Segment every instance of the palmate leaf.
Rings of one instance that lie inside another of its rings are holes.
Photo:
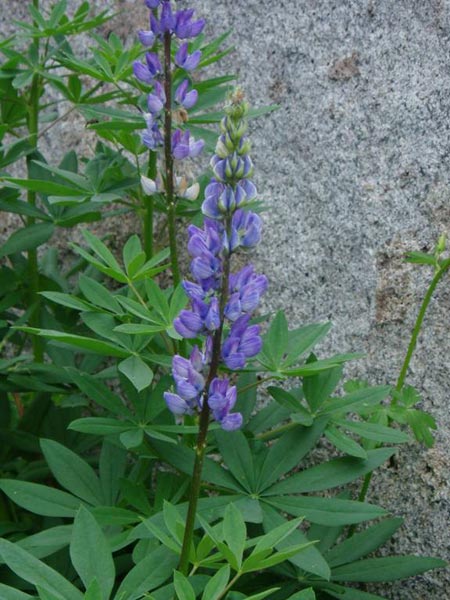
[[[6,256],[16,253],[33,249],[45,243],[50,239],[54,232],[54,225],[50,223],[36,223],[19,229],[12,233],[8,239],[0,248],[0,258]]]

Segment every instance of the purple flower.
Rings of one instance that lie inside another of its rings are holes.
[[[162,0],[145,0],[145,2],[146,6],[150,9],[154,9],[158,7],[160,5],[161,1]]]
[[[178,87],[175,93],[175,101],[183,106],[184,108],[189,109],[193,107],[197,101],[198,97],[198,93],[197,90],[193,89],[188,92],[189,80],[185,79]]]
[[[217,298],[212,297],[209,304],[199,299],[193,299],[191,303],[193,310],[182,310],[179,315],[174,321],[174,328],[181,336],[187,339],[194,338],[201,334],[210,331],[214,331],[219,327],[220,323],[219,307]]]
[[[235,152],[226,158],[221,158],[216,155],[212,158],[211,163],[215,176],[220,180],[225,182],[228,181],[232,182],[236,180],[245,178],[251,175],[253,168],[252,162],[249,156],[240,156]]]
[[[201,51],[199,50],[194,51],[190,56],[188,53],[188,42],[183,42],[185,43],[181,44],[175,56],[175,64],[180,67],[188,71],[193,70],[197,67],[200,61],[201,55]]]
[[[159,26],[162,33],[168,32],[172,32],[175,26],[176,18],[172,12],[170,0],[163,0]]]
[[[154,85],[154,92],[148,95],[147,103],[150,113],[155,114],[160,112],[163,110],[166,100],[166,95],[163,87],[161,83],[155,80]]]
[[[136,61],[133,62],[133,71],[136,78],[141,82],[149,84],[153,82],[154,77],[162,71],[162,67],[157,54],[148,52],[145,56],[147,65],[146,66],[141,63],[142,62]]]
[[[169,409],[172,413],[176,415],[193,414],[193,408],[192,403],[188,402],[180,397],[180,396],[171,392],[164,392],[164,399]]]
[[[152,150],[154,150],[163,143],[163,137],[159,127],[158,122],[154,118],[153,114],[147,114],[146,119],[147,128],[142,134],[142,141],[145,146]]]
[[[223,429],[228,430],[234,430],[239,428],[242,424],[242,415],[239,413],[230,414],[231,409],[235,406],[237,395],[237,391],[235,386],[230,387],[228,379],[215,378],[210,384],[208,398],[208,404],[213,414],[213,418],[220,423]]]
[[[202,19],[192,22],[192,18],[195,11],[191,8],[186,10],[180,10],[176,12],[174,31],[176,35],[179,39],[186,39],[198,36],[202,31],[206,22]]]
[[[148,70],[153,77],[154,77],[162,72],[162,68],[160,60],[157,54],[151,52],[147,52],[145,56],[147,64]]]
[[[139,39],[144,46],[148,47],[152,47],[154,44],[156,37],[152,30],[139,30],[138,35]]]
[[[251,248],[257,245],[261,238],[261,229],[262,225],[260,217],[255,213],[238,209],[234,214],[232,220],[230,244],[230,250],[232,251],[241,246],[245,248]]]
[[[243,315],[236,320],[232,326],[228,337],[225,341],[222,348],[222,356],[227,367],[233,370],[238,369],[242,369],[245,365],[246,359],[255,356],[260,352],[262,345],[262,341],[259,335],[259,325],[249,326],[250,315]]]
[[[195,299],[204,300],[206,295],[206,294],[202,287],[198,284],[185,280],[181,283],[187,295],[191,300]]]
[[[175,159],[181,160],[188,157],[194,158],[200,154],[204,146],[204,140],[195,141],[190,135],[189,129],[183,132],[178,128],[172,135],[172,153]]]
[[[264,275],[259,275],[255,274],[252,265],[248,265],[235,274],[231,274],[229,282],[230,300],[234,299],[234,305],[238,298],[242,312],[249,313],[253,312],[258,306],[261,296],[266,292],[268,285],[267,277]],[[230,302],[230,310],[233,303]],[[226,315],[231,320],[235,320],[230,317]],[[227,313],[227,307],[224,312]]]
[[[190,225],[188,228],[189,239],[188,246],[188,250],[191,256],[196,257],[200,256],[204,252],[212,253],[215,256],[219,254],[223,246],[220,227],[213,221],[209,220],[205,220],[203,229],[199,228],[194,225]]]
[[[175,382],[177,394],[184,400],[192,400],[198,397],[204,389],[205,383],[204,379],[200,371],[202,367],[201,357],[199,364],[198,359],[199,350],[195,345],[189,360],[178,355],[174,355],[172,363],[172,371]]]
[[[136,78],[140,81],[144,83],[151,84],[153,81],[153,77],[145,65],[144,65],[139,61],[133,61],[133,72]]]

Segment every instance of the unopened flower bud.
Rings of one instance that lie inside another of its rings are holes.
[[[154,195],[157,190],[157,185],[155,181],[147,177],[142,175],[141,178],[141,185],[145,194],[150,195]]]

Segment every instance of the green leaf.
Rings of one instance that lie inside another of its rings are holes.
[[[356,441],[349,437],[344,434],[334,427],[329,426],[325,431],[325,435],[330,442],[336,446],[336,448],[349,455],[359,458],[366,459],[367,457],[367,452]]]
[[[84,598],[84,600],[101,600],[103,599],[102,595],[102,591],[98,582],[96,578],[94,578],[91,582],[86,591]]]
[[[224,514],[223,527],[223,532],[224,540],[231,551],[235,559],[235,565],[230,565],[237,571],[241,568],[246,539],[246,529],[245,522],[240,511],[236,507],[233,503],[230,503],[226,509]]]
[[[392,448],[382,448],[373,450],[367,452],[368,457],[366,460],[349,457],[337,458],[310,468],[295,474],[288,478],[274,485],[264,492],[264,495],[298,493],[302,493],[325,490],[348,483],[374,470],[393,455],[396,450]]]
[[[217,600],[224,590],[229,580],[230,573],[230,569],[229,565],[225,565],[225,566],[218,570],[212,578],[210,579],[205,588],[202,596],[202,600]]]
[[[138,356],[132,355],[118,364],[118,370],[126,376],[138,391],[141,391],[149,386],[153,379],[153,372],[143,360]]]
[[[106,435],[119,434],[133,429],[137,426],[132,422],[120,421],[113,418],[91,417],[86,417],[72,421],[69,426],[69,429],[85,433],[97,435]]]
[[[82,600],[83,596],[80,591],[76,588],[60,574],[18,546],[4,539],[0,539],[0,556],[10,569],[15,572],[18,576],[35,585],[41,587],[52,594],[59,600]]]
[[[21,327],[20,329],[25,332],[38,335],[52,340],[59,343],[83,349],[86,353],[98,354],[108,356],[124,358],[129,356],[129,352],[117,346],[110,343],[92,338],[66,333],[60,331],[34,328],[28,327]]]
[[[40,296],[41,295],[51,301],[63,306],[77,310],[81,311],[85,311],[92,310],[93,306],[77,297],[69,294],[58,292],[40,292]]]
[[[361,358],[365,355],[358,353],[345,354],[335,355],[329,358],[313,362],[291,369],[287,369],[283,368],[278,371],[286,376],[293,377],[310,377],[315,375],[320,372],[327,371],[332,368],[337,367],[346,362],[360,358]]]
[[[348,430],[356,433],[364,438],[379,442],[396,443],[402,443],[410,441],[409,436],[405,433],[391,427],[387,427],[379,424],[373,423],[360,422],[343,420],[338,420],[336,423]]]
[[[419,264],[426,264],[436,266],[436,257],[433,255],[416,251],[407,253],[406,258],[407,262]]]
[[[262,552],[263,550],[272,549],[282,542],[294,532],[296,531],[303,519],[302,517],[288,521],[284,521],[260,537],[254,549],[254,553]]]
[[[113,393],[107,386],[90,374],[79,371],[73,368],[67,368],[66,370],[71,378],[78,387],[87,397],[90,400],[116,415],[125,417],[130,416],[130,412],[120,397]]]
[[[326,555],[327,560],[332,568],[353,562],[364,556],[373,552],[383,544],[388,541],[397,530],[403,524],[403,519],[399,518],[386,519],[366,529],[362,532],[354,534],[330,550]]]
[[[308,588],[306,589],[296,593],[288,598],[287,600],[316,600],[316,596],[314,592],[313,588]]]
[[[169,304],[165,295],[155,281],[151,279],[147,279],[145,282],[145,287],[150,306],[161,316],[164,322],[170,322],[170,311]]]
[[[108,600],[115,580],[115,568],[109,545],[101,529],[92,515],[86,508],[81,507],[75,516],[72,540],[70,546],[70,554],[72,563],[87,589],[95,579],[99,583],[103,600]]]
[[[379,507],[366,503],[356,501],[344,500],[333,498],[310,497],[304,496],[284,496],[264,500],[278,509],[294,516],[303,516],[309,521],[323,525],[335,527],[341,525],[347,525],[377,518],[386,514],[386,511]]]
[[[393,581],[410,577],[432,569],[446,567],[447,563],[440,559],[429,557],[407,556],[392,556],[394,557],[376,558],[361,560],[338,567],[332,571],[332,580],[337,581],[360,582],[382,582]]]
[[[265,366],[274,371],[277,371],[281,363],[284,354],[288,339],[288,324],[284,312],[279,311],[275,317],[267,333],[263,339],[263,346],[260,354],[258,357],[260,361]]]
[[[255,491],[254,486],[255,475],[253,461],[253,457],[248,443],[243,433],[239,431],[226,432],[218,429],[215,433],[220,451],[226,465],[235,478],[243,488],[249,492]]]
[[[0,583],[0,597],[4,600],[32,600],[35,598],[23,592]]]
[[[99,480],[93,469],[75,453],[64,446],[53,440],[47,439],[41,439],[40,445],[45,458],[55,478],[61,486],[65,488],[74,495],[93,505],[102,504],[103,499]]]
[[[374,386],[360,389],[354,391],[341,398],[330,398],[326,404],[321,409],[320,414],[325,415],[351,411],[356,412],[366,410],[379,404],[388,397],[392,390],[391,386]]]
[[[119,315],[123,313],[121,307],[110,290],[105,287],[95,280],[90,278],[83,274],[81,274],[78,282],[81,291],[87,300],[91,303],[115,314]]]
[[[303,383],[303,389],[306,400],[312,412],[315,413],[328,398],[337,386],[342,375],[342,367],[335,367],[311,377],[306,378]],[[310,365],[318,361],[314,360],[306,363]]]
[[[73,517],[81,502],[79,499],[67,493],[57,489],[34,483],[10,479],[2,479],[0,482],[0,488],[10,499],[23,508],[35,514],[54,517]]]
[[[174,571],[174,587],[177,594],[179,600],[195,600],[196,596],[195,592],[188,580],[183,574],[178,571]]]
[[[43,558],[52,554],[69,545],[72,532],[72,525],[63,525],[59,526],[53,527],[32,535],[15,542],[21,547],[37,558]]]
[[[288,340],[287,352],[286,356],[283,360],[283,367],[286,368],[298,362],[299,358],[309,353],[315,345],[317,345],[328,333],[332,325],[329,321],[324,323],[306,325],[292,331],[289,331]]]
[[[297,466],[306,455],[314,446],[319,438],[320,438],[325,427],[325,422],[321,421],[316,421],[313,426],[308,428],[300,426],[294,427],[289,431],[285,433],[270,447],[266,456],[260,468],[260,472],[258,476],[258,491],[265,490],[282,475]],[[282,481],[279,485],[283,485]]]
[[[329,580],[331,572],[327,562],[317,547],[318,546],[310,546],[297,555],[289,559],[290,562],[306,572],[314,574],[325,580]],[[286,521],[277,511],[265,504],[263,506],[263,526],[265,531],[269,532],[282,524]],[[296,544],[306,544],[309,540],[306,536],[300,529],[297,529],[290,534],[289,541],[285,539],[278,543],[277,549],[282,550],[291,543]]]
[[[386,600],[386,598],[352,588],[345,587],[337,585],[326,585],[321,587],[318,589],[323,589],[329,595],[340,600]]]
[[[122,600],[136,600],[141,597],[144,593],[149,592],[163,584],[172,575],[173,569],[178,565],[179,557],[165,547],[162,546],[149,553],[146,557],[130,570],[121,583],[116,593],[116,597]]]
[[[22,188],[40,193],[47,196],[53,195],[54,196],[59,196],[80,197],[81,190],[77,187],[69,186],[46,179],[39,180],[31,179],[20,179],[9,177],[5,177],[3,180],[7,186],[18,188]]]
[[[36,223],[16,230],[0,248],[0,257],[2,257],[16,253],[33,249],[43,244],[49,240],[53,234],[54,230],[54,225],[50,223]]]

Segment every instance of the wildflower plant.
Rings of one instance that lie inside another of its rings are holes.
[[[419,396],[403,383],[430,296],[450,264],[441,239],[434,256],[414,255],[411,260],[435,266],[435,276],[421,310],[397,385],[371,386],[364,381],[343,381],[343,364],[359,355],[317,356],[317,345],[329,331],[330,323],[310,324],[291,330],[282,310],[271,319],[258,315],[258,307],[269,282],[247,260],[263,237],[248,134],[248,118],[265,112],[252,110],[239,87],[230,93],[222,113],[193,116],[199,104],[208,109],[225,91],[199,83],[193,73],[212,58],[221,42],[204,43],[204,21],[188,8],[176,9],[170,0],[144,0],[149,12],[148,26],[137,33],[140,46],[111,57],[107,51],[116,41],[99,42],[94,62],[78,62],[67,53],[60,64],[94,75],[100,68],[116,94],[134,113],[117,109],[89,107],[88,114],[112,118],[93,126],[108,142],[121,143],[136,159],[132,180],[119,183],[146,208],[142,240],[133,234],[124,246],[121,260],[94,234],[83,231],[86,247],[75,247],[85,268],[78,278],[78,291],[51,286],[39,295],[64,316],[26,324],[26,315],[12,330],[46,340],[46,362],[26,371],[37,392],[27,421],[25,412],[10,433],[0,428],[0,439],[31,456],[26,465],[5,446],[0,484],[0,597],[6,600],[138,600],[145,597],[154,600],[331,600],[375,600],[383,597],[354,587],[353,583],[390,582],[446,565],[440,559],[412,556],[371,556],[403,523],[365,500],[372,472],[395,454],[395,445],[410,441],[409,435],[394,424],[410,424],[416,437],[430,444],[431,417],[414,408]],[[197,127],[207,122],[220,124],[207,182],[185,177],[184,161],[211,147],[211,132]],[[190,275],[181,282],[175,220],[183,214],[197,217],[187,228]],[[8,373],[7,385],[0,388],[0,408],[11,419],[11,399],[17,400],[17,388],[7,387],[24,381],[23,372]],[[170,250],[155,247],[153,211],[157,205],[167,218]],[[81,185],[79,175],[69,178],[65,169],[49,167],[53,186]],[[339,455],[321,463],[313,450],[325,436]],[[26,184],[7,175],[5,196]],[[267,404],[262,408],[257,400],[257,389],[267,382]],[[169,271],[173,284],[162,289],[157,275]],[[197,208],[185,214],[178,210],[183,200]],[[36,430],[29,426],[40,414],[43,425]],[[364,477],[362,491],[355,495],[354,484]],[[102,154],[114,151],[102,145]]]

